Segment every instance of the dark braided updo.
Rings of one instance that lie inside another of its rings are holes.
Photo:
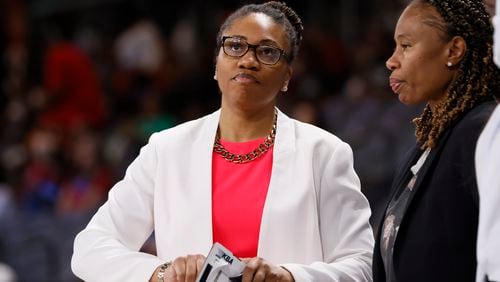
[[[433,112],[428,104],[420,117],[414,119],[417,141],[422,144],[422,149],[435,147],[441,135],[446,129],[458,116],[484,101],[492,99],[492,93],[500,93],[500,72],[492,60],[492,38],[493,30],[489,16],[485,10],[481,0],[414,0],[411,5],[429,5],[435,8],[442,18],[436,21],[435,17],[424,15],[424,22],[441,31],[443,40],[450,40],[455,36],[463,37],[467,45],[467,50],[458,67],[458,75],[451,84],[445,100],[435,107]]]
[[[282,2],[271,1],[261,4],[249,4],[240,8],[230,15],[221,26],[217,35],[216,56],[219,52],[222,44],[222,33],[236,20],[253,13],[262,13],[270,17],[277,23],[283,26],[287,34],[290,45],[291,54],[288,54],[289,62],[291,63],[297,55],[301,44],[303,31],[304,30],[301,19],[295,11]]]

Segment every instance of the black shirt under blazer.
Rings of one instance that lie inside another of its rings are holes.
[[[476,268],[476,243],[478,220],[478,193],[475,175],[474,154],[477,140],[495,105],[494,101],[479,105],[460,117],[444,132],[437,145],[431,152],[418,174],[417,180],[399,229],[395,243],[393,257],[395,275],[398,282],[467,281],[474,281]],[[411,175],[410,167],[414,165],[423,152],[417,144],[409,153],[404,164],[396,175],[391,189],[392,193],[406,187]],[[385,281],[385,273],[380,251],[381,229],[377,230],[373,261],[373,282]],[[379,229],[383,226],[383,217],[379,222]]]

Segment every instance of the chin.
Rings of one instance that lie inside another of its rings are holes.
[[[411,101],[408,100],[404,95],[400,94],[398,94],[398,98],[401,103],[405,105],[410,105],[412,104]]]
[[[414,105],[418,104],[418,101],[416,101],[407,95],[403,94],[398,94],[398,98],[401,103],[408,106]]]

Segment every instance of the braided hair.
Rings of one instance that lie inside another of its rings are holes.
[[[440,15],[441,19],[428,15],[423,15],[425,23],[442,31],[442,39],[451,40],[455,35],[463,38],[467,45],[467,50],[458,67],[457,77],[452,81],[445,100],[437,105],[432,112],[428,104],[421,115],[413,120],[416,125],[416,133],[417,141],[422,145],[422,149],[435,147],[441,135],[451,123],[457,119],[462,113],[466,112],[482,102],[492,99],[492,93],[500,93],[500,72],[492,59],[492,38],[493,30],[489,16],[485,10],[481,0],[414,0],[411,5],[433,6]]]
[[[283,26],[287,34],[290,46],[291,54],[288,54],[289,62],[291,63],[297,55],[301,44],[303,31],[304,30],[301,19],[295,11],[282,2],[271,1],[261,4],[249,4],[242,7],[237,10],[230,15],[221,26],[217,35],[217,42],[215,56],[219,53],[222,43],[222,34],[226,29],[232,25],[234,21],[253,13],[262,13],[270,17],[277,23]]]

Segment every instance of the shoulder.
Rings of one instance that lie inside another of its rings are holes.
[[[305,138],[311,140],[327,140],[333,142],[342,142],[342,140],[334,134],[319,127],[308,123],[302,122],[292,118],[288,118],[293,125],[296,130],[298,137]]]
[[[469,141],[475,143],[495,108],[496,104],[494,101],[490,101],[481,104],[475,107],[463,115],[457,122],[453,127],[452,131],[452,135],[459,136],[464,139]]]
[[[468,173],[471,174],[474,172],[474,158],[475,150],[479,137],[485,126],[496,104],[493,101],[480,104],[461,116],[444,134],[442,140],[436,149],[440,151],[440,158],[446,166],[453,164],[449,167],[455,169],[460,168],[464,171],[463,175]]]
[[[466,130],[472,128],[481,127],[485,125],[495,108],[496,104],[494,101],[490,101],[481,104],[475,107],[468,112],[461,118],[456,127],[458,129]]]
[[[314,125],[306,123],[290,118],[290,122],[292,123],[295,130],[295,136],[298,148],[310,148],[312,147],[315,151],[319,151],[324,153],[331,154],[335,152],[350,152],[352,155],[352,150],[348,144],[332,133],[325,130]]]

